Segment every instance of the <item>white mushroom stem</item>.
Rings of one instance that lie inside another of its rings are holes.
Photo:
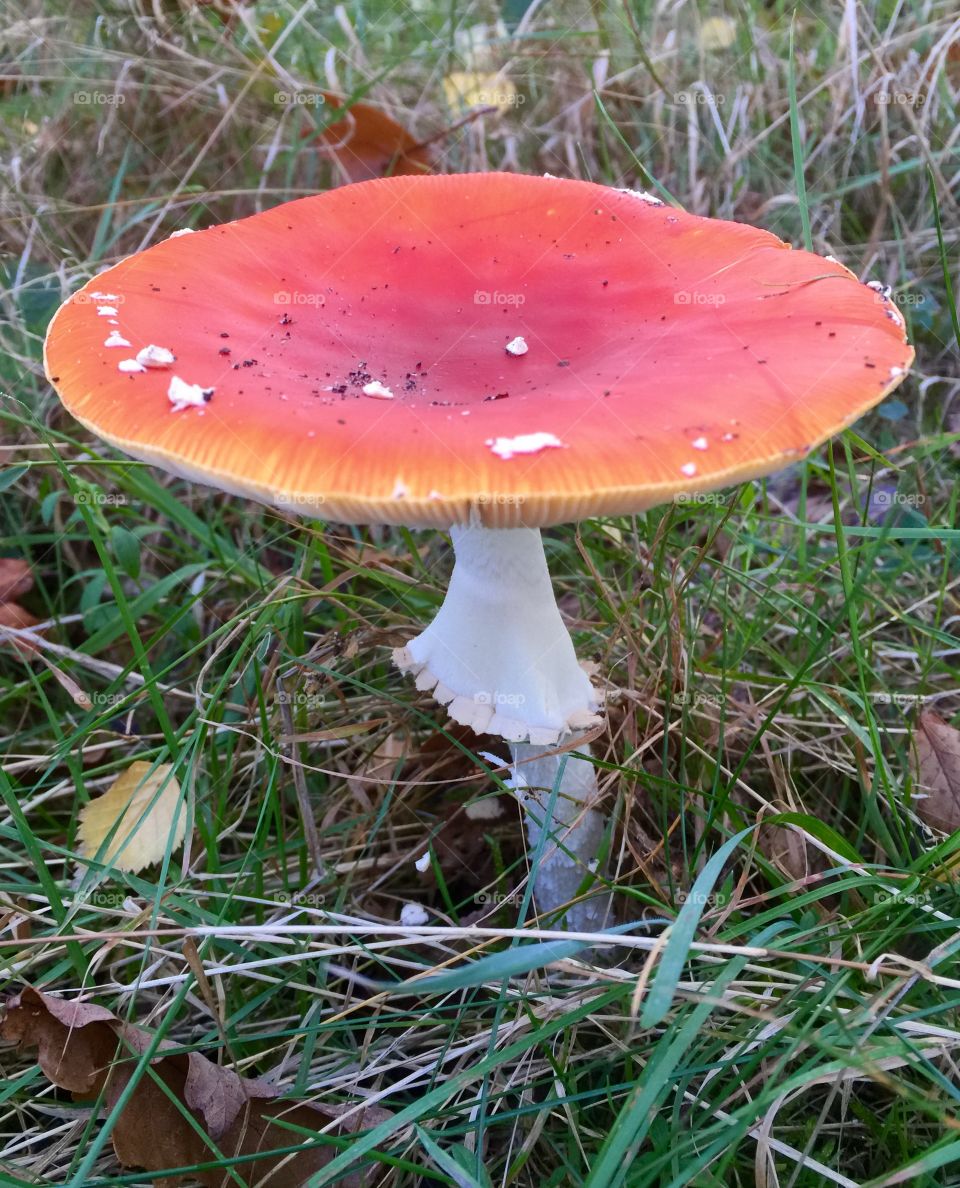
[[[433,622],[394,657],[401,670],[415,674],[418,689],[431,690],[453,719],[479,733],[498,734],[514,746],[514,763],[556,748],[556,744],[597,721],[597,695],[579,662],[556,603],[540,534],[535,528],[494,529],[472,526],[451,528],[456,561],[445,600]],[[592,872],[603,830],[603,818],[591,804],[598,796],[594,768],[588,761],[563,755],[519,763],[520,797],[524,807],[531,844],[537,844],[551,794],[564,767],[535,886],[536,903],[541,914],[563,907]],[[608,911],[606,894],[574,908],[566,917],[580,928],[599,926]]]
[[[514,742],[510,747],[514,763],[513,788],[524,809],[531,856],[535,854],[545,827],[547,834],[535,879],[535,900],[539,913],[552,912],[573,901],[583,885],[588,897],[573,904],[565,913],[566,926],[573,931],[597,931],[611,923],[610,894],[597,889],[597,863],[605,823],[602,813],[590,805],[597,803],[598,792],[595,769],[589,761],[567,754],[549,754],[554,748]],[[589,745],[576,748],[582,754],[590,754]]]
[[[451,528],[456,560],[445,600],[431,625],[394,656],[400,669],[416,674],[417,688],[432,691],[454,720],[481,733],[498,734],[509,741],[551,744],[568,732],[596,723],[597,695],[579,662],[555,601],[539,531],[532,529],[489,529],[471,526]]]

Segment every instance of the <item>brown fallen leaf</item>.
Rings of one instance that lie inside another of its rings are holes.
[[[377,1106],[354,1111],[353,1107],[279,1098],[276,1090],[261,1080],[245,1078],[195,1052],[181,1052],[173,1042],[162,1040],[114,1125],[111,1137],[119,1163],[151,1172],[256,1154],[258,1158],[235,1166],[245,1184],[266,1183],[273,1188],[296,1188],[332,1160],[340,1148],[329,1144],[312,1146],[295,1127],[315,1132],[342,1118],[334,1134],[352,1133],[378,1125],[393,1115]],[[70,1001],[28,987],[8,1001],[0,1035],[22,1048],[37,1048],[39,1068],[51,1083],[72,1092],[77,1099],[90,1099],[103,1093],[106,1107],[111,1110],[126,1087],[138,1059],[154,1042],[152,1033],[126,1023],[96,1004]],[[379,1181],[377,1166],[349,1174],[336,1182],[342,1188],[369,1188]],[[237,1183],[228,1170],[205,1170],[190,1175],[208,1188],[226,1188]],[[182,1103],[209,1141],[191,1125],[176,1103]],[[177,1101],[172,1100],[154,1078],[161,1080]],[[291,1146],[296,1149],[288,1155],[272,1153]],[[181,1182],[164,1178],[164,1185]]]
[[[323,152],[335,158],[351,182],[386,176],[422,174],[432,172],[432,155],[405,128],[378,107],[358,101],[347,108],[342,98],[324,91],[325,108],[344,112],[343,118],[326,127],[314,141]],[[310,136],[314,130],[308,129],[303,136]]]
[[[0,625],[20,629],[28,629],[35,626],[39,620],[15,602],[1,602],[0,607]],[[25,641],[18,641],[29,647],[35,646]]]
[[[34,584],[31,567],[27,562],[20,558],[0,558],[0,603],[8,602],[21,597],[32,589]]]
[[[32,628],[40,621],[18,604],[15,600],[30,592],[34,584],[31,566],[21,558],[0,558],[0,627],[9,627],[20,630]],[[4,643],[25,655],[38,651],[36,645],[25,639],[18,639],[12,636],[0,636],[0,642]]]
[[[395,730],[381,740],[364,765],[361,773],[367,780],[386,787],[393,782],[409,755],[409,742]]]
[[[914,798],[912,805],[918,816],[930,826],[948,833],[960,828],[960,730],[952,726],[931,710],[922,710],[919,715],[913,737]]]
[[[12,901],[12,907],[8,910],[7,905],[0,905],[0,931],[9,930],[14,940],[29,940],[32,936],[32,914],[30,904],[18,898]]]
[[[170,765],[155,765],[138,759],[122,772],[104,794],[84,805],[80,812],[78,832],[79,851],[82,856],[115,865],[120,870],[135,872],[163,858],[169,844],[172,851],[178,849],[185,837],[187,810],[181,799],[181,790]],[[109,835],[110,840],[101,854],[101,849]]]
[[[773,823],[761,825],[757,837],[758,848],[771,864],[791,881],[801,882],[826,871],[829,865],[824,855],[802,837],[799,833],[785,825]],[[788,805],[777,805],[778,810],[788,810]]]
[[[25,630],[36,626],[39,620],[15,602],[0,602],[0,627],[9,627],[19,630]],[[0,638],[0,643],[5,644],[26,655],[37,651],[37,645],[28,639],[2,634]]]

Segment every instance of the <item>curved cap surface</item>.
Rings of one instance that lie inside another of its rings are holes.
[[[351,185],[195,233],[179,233],[99,274],[61,307],[48,330],[46,372],[73,416],[119,449],[179,475],[260,501],[343,522],[447,527],[452,523],[541,526],[603,514],[623,514],[774,471],[853,422],[899,383],[913,359],[901,315],[887,297],[835,261],[796,249],[751,226],[689,215],[644,195],[579,181],[497,173],[387,178]]]

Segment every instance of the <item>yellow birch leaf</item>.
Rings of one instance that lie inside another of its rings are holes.
[[[161,859],[169,847],[174,851],[184,842],[187,808],[181,801],[181,790],[170,765],[154,765],[143,761],[135,761],[120,775],[103,795],[85,805],[80,812],[78,835],[81,855],[116,866],[119,870],[135,872]],[[105,852],[99,850],[114,829]]]
[[[726,17],[710,17],[702,23],[700,31],[700,39],[703,49],[707,51],[716,51],[726,49],[733,45],[736,39],[736,27],[733,21]]]
[[[475,107],[491,106],[503,111],[522,102],[518,95],[515,85],[501,73],[482,73],[470,71],[458,71],[450,73],[443,81],[444,96],[448,105],[452,110],[468,110]]]

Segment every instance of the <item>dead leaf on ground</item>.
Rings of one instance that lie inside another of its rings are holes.
[[[369,780],[386,787],[391,785],[408,758],[409,742],[394,730],[381,740],[365,764],[362,774]]]
[[[324,91],[325,108],[344,112],[344,116],[324,129],[313,141],[323,153],[334,157],[351,182],[386,176],[425,174],[431,172],[433,163],[431,155],[405,128],[379,108],[367,103],[357,102],[347,108],[342,98]],[[308,129],[303,136],[310,136],[314,129]]]
[[[718,52],[729,48],[736,42],[736,24],[728,17],[720,16],[707,18],[700,27],[700,45],[703,50]]]
[[[952,726],[931,710],[923,710],[919,715],[913,737],[914,798],[912,805],[918,816],[930,826],[948,833],[960,828],[960,730]]]
[[[28,593],[33,587],[34,582],[30,565],[21,558],[0,558],[0,603],[5,603],[18,598]]]
[[[31,567],[27,562],[19,558],[0,558],[0,627],[9,627],[19,630],[29,629],[36,626],[39,620],[14,600],[30,592],[34,584]],[[25,655],[37,650],[36,645],[28,640],[7,636],[3,641]]]
[[[401,778],[402,771],[407,762],[407,746],[399,734],[392,732],[376,744],[376,748],[356,770],[347,775],[346,782],[356,800],[365,812],[373,812],[373,807],[369,794],[379,787],[389,787],[397,779]]]
[[[36,626],[39,620],[15,602],[1,602],[0,607],[0,626],[11,627],[18,630],[28,629]],[[30,650],[35,650],[36,645],[26,640],[11,640],[13,646]]]
[[[179,848],[185,837],[187,810],[181,799],[181,790],[170,765],[155,765],[137,760],[121,773],[107,791],[81,809],[78,833],[81,855],[116,866],[119,870],[135,872],[163,858],[169,843],[171,851]],[[99,851],[109,835],[110,840],[104,852]]]
[[[491,108],[502,112],[519,103],[516,85],[501,72],[493,73],[470,71],[454,71],[443,79],[443,89],[446,102],[451,110],[458,113],[476,108]]]
[[[316,1132],[349,1113],[334,1133],[352,1133],[375,1126],[393,1116],[377,1106],[353,1111],[353,1107],[279,1098],[276,1090],[263,1081],[243,1077],[195,1052],[179,1052],[176,1044],[163,1039],[124,1107],[110,1135],[120,1164],[157,1171],[257,1153],[258,1159],[236,1165],[244,1183],[266,1183],[277,1188],[296,1188],[331,1161],[340,1149],[332,1145],[302,1146],[309,1141],[293,1127]],[[126,1023],[96,1004],[68,1001],[29,987],[8,1001],[0,1036],[22,1048],[37,1048],[39,1068],[50,1082],[84,1100],[103,1094],[106,1109],[111,1110],[127,1086],[138,1059],[154,1042],[152,1033]],[[190,1174],[208,1188],[225,1188],[236,1183],[228,1170],[206,1170]],[[354,1172],[335,1182],[342,1188],[370,1188],[380,1175],[376,1166],[367,1172]],[[210,1142],[193,1127],[175,1102],[183,1103]],[[288,1156],[271,1152],[289,1147],[298,1148]],[[171,1100],[157,1081],[168,1087],[177,1101]],[[164,1178],[164,1185],[182,1182]]]
[[[802,882],[812,876],[824,873],[830,867],[825,856],[805,839],[799,832],[785,824],[771,823],[761,825],[757,837],[757,846],[760,851],[774,867],[793,882]],[[789,806],[777,805],[778,811],[786,811]]]

